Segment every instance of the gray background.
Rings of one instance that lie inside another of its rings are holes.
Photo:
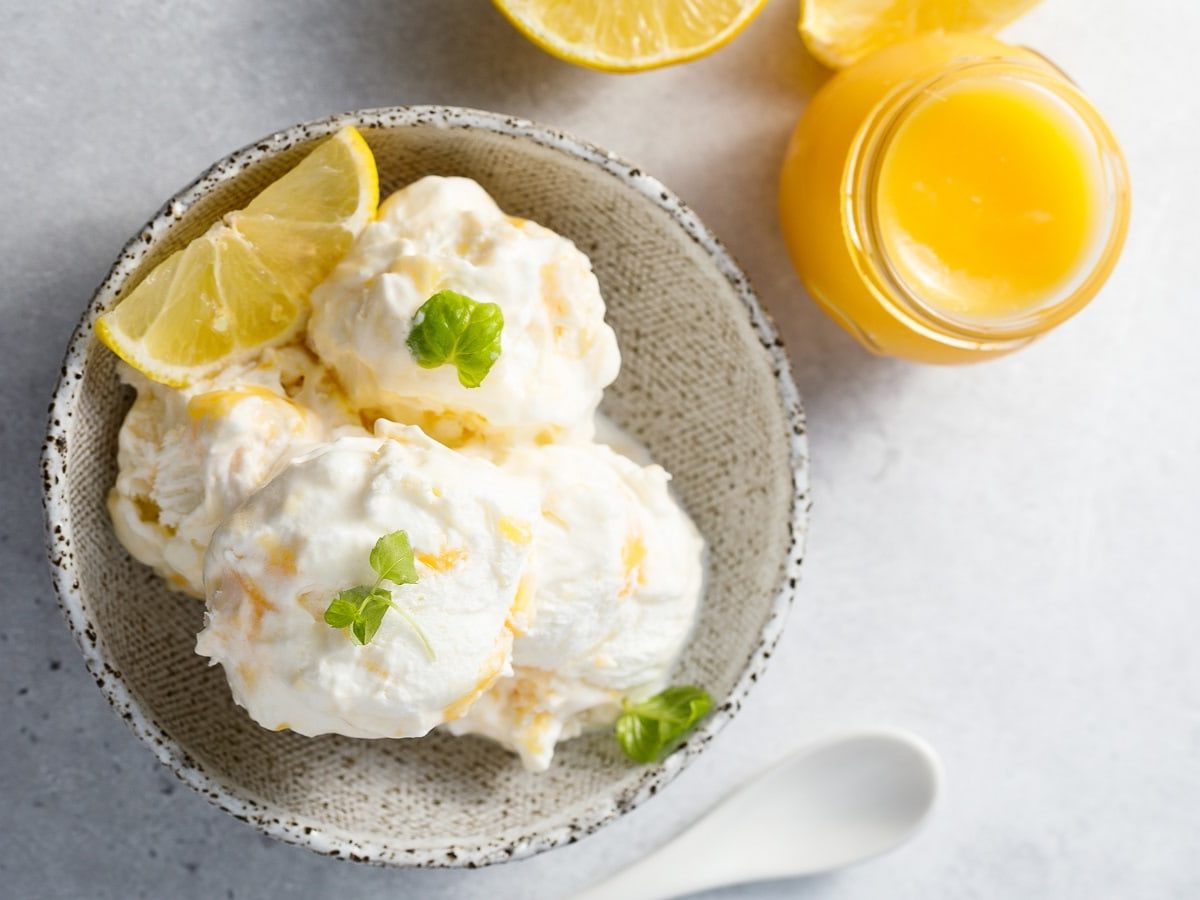
[[[928,737],[945,757],[949,789],[931,826],[912,846],[839,876],[725,892],[722,896],[767,898],[1200,897],[1200,599],[1199,352],[1200,73],[1192,51],[1200,19],[1195,3],[1049,0],[1006,33],[1047,53],[1085,85],[1124,142],[1133,171],[1136,215],[1121,266],[1094,306],[1033,348],[979,368],[930,369],[868,357],[806,300],[786,260],[774,213],[775,178],[788,132],[823,73],[805,55],[794,31],[795,3],[778,0],[729,48],[691,65],[623,78],[564,65],[527,44],[485,0],[260,0],[256,2],[7,2],[0,4],[0,376],[0,573],[0,895],[15,897],[557,897],[631,860],[666,839],[731,786],[796,745],[846,726],[877,723],[908,727]],[[351,108],[408,103],[461,104],[519,114],[565,128],[640,163],[687,199],[742,261],[782,328],[810,414],[816,508],[801,598],[768,676],[711,751],[656,800],[584,842],[525,862],[477,872],[394,872],[329,861],[261,837],[176,784],[111,712],[85,673],[52,598],[43,560],[35,462],[45,407],[69,331],[121,245],[164,199],[220,156],[281,126]]]

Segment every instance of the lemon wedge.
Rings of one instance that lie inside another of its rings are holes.
[[[1037,4],[1040,0],[801,0],[800,33],[805,44],[814,57],[830,68],[844,68],[874,51],[909,38],[935,31],[949,31],[990,33],[1002,27]]]
[[[502,13],[530,40],[549,53],[575,64],[609,72],[635,72],[690,60],[720,48],[740,32],[762,8],[766,0],[492,0]]]
[[[377,210],[379,198],[378,175],[373,155],[358,130],[346,127],[318,146],[294,168],[267,187],[245,209],[227,214],[202,235],[158,265],[124,300],[97,321],[96,334],[105,345],[148,378],[172,386],[184,386],[202,374],[294,337],[307,319],[309,292],[327,276]]]

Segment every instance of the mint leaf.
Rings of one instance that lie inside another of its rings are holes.
[[[711,708],[712,702],[707,692],[700,688],[692,686],[673,686],[637,704],[633,708],[639,715],[660,721],[687,724],[694,723]]]
[[[502,311],[497,304],[479,302],[451,290],[442,290],[431,296],[417,311],[413,318],[407,344],[418,365],[424,368],[436,368],[445,364],[455,365],[460,383],[466,388],[476,388],[482,383],[501,353],[501,334],[504,324]]]
[[[416,572],[414,556],[407,533],[403,530],[398,530],[382,537],[377,541],[370,554],[369,563],[378,576],[379,581],[388,580],[396,584],[415,584],[418,579]]]
[[[673,686],[637,704],[626,703],[623,712],[615,724],[615,735],[624,753],[638,763],[650,763],[656,761],[668,750],[674,747],[712,708],[711,696],[703,689],[692,686]]]
[[[636,715],[626,712],[617,719],[615,726],[615,732],[618,742],[628,757],[639,763],[651,763],[657,758],[659,745],[657,735],[648,734],[647,721]]]

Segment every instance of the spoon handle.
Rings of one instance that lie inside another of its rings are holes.
[[[777,767],[767,771],[726,798],[672,840],[606,881],[578,895],[574,900],[662,900],[725,885],[789,874],[789,846],[784,836],[789,834],[789,804],[772,795],[778,788],[775,776],[781,769]]]
[[[689,831],[603,882],[575,896],[574,900],[663,900],[738,881],[737,877],[721,881],[715,867],[705,863],[703,856],[699,857],[699,866],[696,854],[704,852],[704,843],[691,838]]]

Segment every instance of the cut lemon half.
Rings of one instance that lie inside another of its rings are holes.
[[[575,64],[609,72],[635,72],[690,60],[720,48],[740,32],[762,8],[766,0],[493,0],[496,6],[527,38],[549,53]]]
[[[379,198],[378,175],[373,155],[358,130],[346,127],[317,147],[294,168],[267,187],[245,209],[227,214],[204,234],[160,263],[124,300],[97,320],[96,336],[120,357],[153,381],[183,387],[199,376],[295,336],[307,318],[309,292],[327,276],[377,210]]]
[[[1040,0],[801,0],[800,33],[805,44],[814,57],[830,68],[844,68],[876,50],[918,35],[938,31],[949,31],[990,33],[1004,26],[1037,4]]]

